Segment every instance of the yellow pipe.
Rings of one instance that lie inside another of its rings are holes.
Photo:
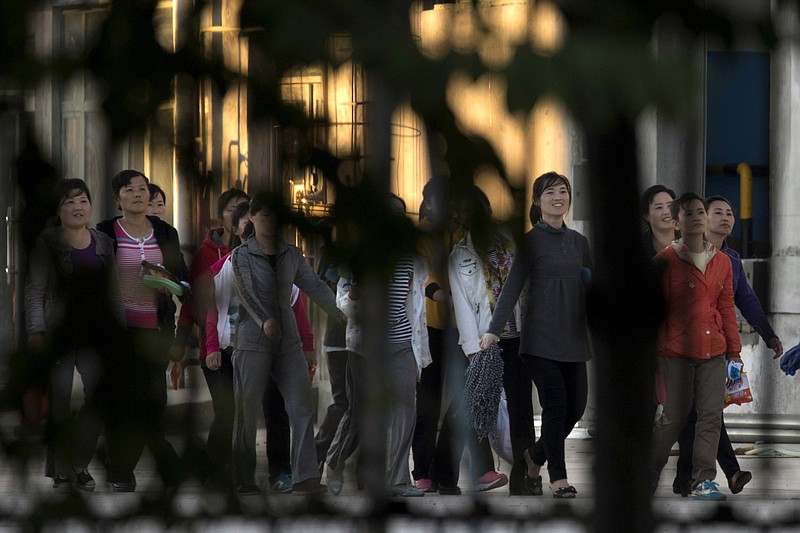
[[[753,184],[752,171],[749,165],[745,163],[739,163],[737,169],[740,179],[740,219],[752,219]]]

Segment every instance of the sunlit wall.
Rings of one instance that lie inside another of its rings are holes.
[[[506,104],[506,79],[500,74],[488,73],[476,80],[465,72],[453,75],[448,87],[447,101],[465,132],[485,138],[496,152],[504,165],[510,186],[530,191],[535,177],[552,169],[571,177],[571,126],[563,108],[556,98],[542,98],[531,112],[511,114]],[[548,2],[531,2],[524,0],[480,1],[476,10],[471,0],[463,0],[453,3],[434,5],[432,9],[423,9],[419,3],[412,14],[412,25],[419,30],[421,50],[432,59],[444,58],[448,53],[477,53],[487,67],[502,68],[511,59],[516,46],[530,46],[542,54],[559,47],[564,33],[563,23],[556,8]],[[495,216],[502,219],[507,218],[513,208],[508,188],[495,169],[485,168],[474,179],[490,198]]]

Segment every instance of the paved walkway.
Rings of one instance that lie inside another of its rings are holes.
[[[567,443],[567,463],[570,480],[578,491],[578,497],[571,501],[555,500],[549,496],[546,481],[544,497],[509,497],[507,487],[484,493],[471,494],[469,482],[462,481],[463,496],[428,494],[421,498],[393,499],[387,515],[380,519],[379,529],[394,531],[441,531],[474,530],[483,521],[493,531],[517,531],[520,525],[546,525],[546,531],[591,531],[591,516],[596,488],[593,476],[593,442],[584,429],[577,428]],[[94,493],[66,496],[53,493],[49,479],[43,476],[43,458],[33,458],[24,469],[9,461],[6,455],[0,452],[0,532],[54,527],[57,531],[107,530],[112,524],[117,531],[162,531],[171,527],[163,520],[164,502],[152,460],[146,452],[135,471],[138,482],[137,492],[127,494],[113,493],[105,480],[105,471],[96,460],[89,466],[99,485]],[[699,502],[673,495],[671,490],[676,458],[672,457],[663,473],[653,503],[656,515],[668,528],[680,526],[687,530],[707,531],[700,521],[714,517],[727,518],[776,531],[800,528],[798,501],[800,497],[800,445],[785,444],[771,445],[756,445],[761,455],[739,455],[741,469],[753,471],[753,479],[741,494],[731,496],[724,481],[720,484],[729,498],[722,507],[712,502]],[[357,491],[352,470],[346,470],[344,489],[339,496],[325,495],[316,503],[293,495],[250,496],[241,498],[206,493],[196,482],[186,482],[171,501],[171,513],[204,531],[263,531],[265,521],[286,530],[335,532],[362,529],[367,525],[371,502],[363,492]],[[169,391],[169,407],[176,412],[190,405],[202,416],[207,416],[211,405],[202,390]],[[266,488],[265,433],[262,429],[258,436],[259,482]],[[15,432],[13,415],[0,415],[0,432]],[[508,473],[510,465],[501,461],[500,470]],[[745,442],[734,447],[753,446]],[[698,528],[684,526],[696,523]]]
[[[4,457],[0,466],[0,531],[17,531],[19,527],[59,522],[58,531],[85,531],[87,524],[119,526],[121,531],[162,531],[168,527],[158,516],[146,517],[148,507],[159,512],[160,484],[149,456],[145,455],[135,471],[140,487],[132,494],[113,493],[105,482],[103,470],[96,460],[89,466],[99,484],[96,492],[70,497],[54,494],[49,480],[42,475],[42,459],[34,461],[21,471]],[[579,429],[578,436],[567,441],[567,462],[571,481],[578,489],[578,499],[565,502],[548,497],[546,484],[544,497],[508,497],[507,487],[474,495],[469,493],[469,484],[462,482],[463,496],[428,494],[421,498],[395,499],[395,511],[407,506],[408,511],[381,523],[389,531],[405,531],[413,523],[415,530],[432,531],[446,523],[448,530],[471,529],[488,511],[487,521],[498,531],[513,530],[522,523],[548,522],[547,530],[588,531],[596,487],[592,478],[593,449],[591,440]],[[347,531],[365,525],[371,502],[364,493],[356,490],[352,472],[347,470],[343,492],[339,496],[327,495],[313,505],[303,498],[289,495],[253,496],[238,498],[206,493],[195,482],[187,482],[174,497],[171,509],[177,516],[213,531],[261,531],[267,516],[277,525],[299,531]],[[789,526],[798,520],[797,510],[800,497],[800,457],[739,456],[742,468],[753,472],[753,480],[740,495],[731,495],[723,483],[723,491],[730,496],[723,508],[723,517],[730,511],[735,519],[754,525]],[[675,457],[671,457],[653,502],[656,515],[674,526],[696,522],[718,515],[717,503],[696,501],[671,494],[671,485],[675,469]],[[265,434],[262,430],[258,440],[262,487],[266,483],[264,458]],[[771,454],[800,454],[800,445],[784,445],[772,449]],[[72,514],[79,516],[65,522],[63,517]],[[508,472],[508,464],[501,462],[501,470]],[[94,518],[87,520],[81,508]]]

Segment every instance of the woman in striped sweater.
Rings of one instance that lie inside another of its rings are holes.
[[[121,294],[129,336],[122,342],[136,352],[121,351],[115,355],[114,372],[108,376],[115,414],[108,417],[107,428],[109,478],[113,491],[128,492],[135,490],[136,482],[133,471],[146,444],[154,456],[164,486],[177,486],[181,478],[178,458],[174,449],[164,436],[163,418],[167,397],[166,393],[165,372],[170,360],[170,349],[174,338],[175,322],[172,294],[163,289],[154,289],[146,286],[143,277],[150,272],[142,266],[142,260],[162,265],[182,280],[187,280],[187,269],[181,252],[177,231],[172,226],[156,217],[146,215],[150,196],[147,177],[137,170],[123,170],[112,178],[113,198],[123,215],[99,223],[96,228],[113,239]]]

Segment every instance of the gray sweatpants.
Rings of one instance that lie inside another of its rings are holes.
[[[416,419],[416,393],[417,365],[410,342],[388,344],[387,365],[386,371],[388,388],[386,411],[388,422],[388,442],[387,451],[388,461],[386,477],[387,486],[411,483],[409,456]],[[335,436],[329,449],[326,460],[330,468],[340,473],[344,470],[345,462],[352,454],[359,444],[359,424],[358,417],[363,410],[364,394],[364,356],[351,352],[348,362],[348,408],[341,420]]]
[[[254,483],[256,462],[256,438],[259,421],[263,415],[263,396],[271,375],[284,398],[291,430],[291,449],[292,477],[295,484],[319,476],[315,450],[312,414],[311,387],[306,360],[300,350],[287,353],[278,353],[241,350],[236,349],[232,356],[235,403],[235,412],[232,447],[232,480],[235,487]]]
[[[416,419],[416,397],[417,365],[410,342],[388,345],[387,371],[390,397],[389,422],[387,486],[392,486],[411,483],[409,459]]]

